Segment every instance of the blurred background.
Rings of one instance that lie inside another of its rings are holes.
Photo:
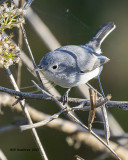
[[[128,78],[128,10],[128,1],[124,0],[123,1],[117,0],[56,0],[51,1],[49,0],[35,0],[31,6],[33,10],[41,19],[47,26],[62,46],[66,45],[75,44],[84,44],[89,41],[100,25],[110,21],[115,22],[116,28],[107,38],[102,45],[102,51],[104,55],[110,58],[110,62],[104,65],[104,68],[101,75],[101,80],[102,84],[105,94],[112,94],[112,100],[124,101],[128,101],[128,84],[127,86]],[[87,146],[83,145],[78,149],[75,149],[72,145],[71,147],[67,144],[66,139],[67,135],[63,133],[56,130],[51,129],[47,127],[44,127],[37,129],[38,132],[47,154],[50,160],[72,160],[74,155],[78,154],[87,160],[93,159],[100,154]],[[15,129],[8,132],[0,133],[0,147],[6,155],[9,160],[19,159],[20,160],[30,159],[37,160],[41,160],[40,156],[38,152],[15,152],[10,151],[10,148],[36,148],[34,141],[29,131],[21,133],[19,129]],[[28,20],[26,20],[25,27],[29,42],[35,59],[38,65],[41,59],[46,53],[50,51],[49,47],[47,47],[35,31]],[[54,103],[34,100],[27,100],[28,103],[35,108],[44,112],[48,114],[53,114],[58,111],[58,107]],[[5,114],[0,116],[0,127],[7,125],[14,122],[18,119],[23,119],[20,114],[11,111],[11,109],[4,107],[1,108],[4,113]],[[109,110],[119,123],[125,132],[128,132],[128,112],[120,109],[113,109],[109,109]],[[21,88],[32,85],[31,81],[33,78],[30,74],[25,67],[22,67]],[[0,85],[5,87],[12,88],[6,73],[3,69],[0,69]],[[77,88],[73,88],[70,94],[71,97],[81,97],[78,92]],[[99,87],[96,79],[89,81],[95,88],[99,90]],[[78,113],[85,122],[88,118],[88,113]],[[57,86],[56,88],[63,94],[66,90]],[[28,56],[28,53],[25,44],[23,44],[23,50]],[[17,32],[18,31],[14,30],[14,40],[17,41]],[[99,126],[103,127],[103,124],[96,122],[93,126]],[[12,66],[11,69],[16,76],[15,67],[16,66]],[[34,88],[30,89],[22,90],[27,92],[36,90]]]

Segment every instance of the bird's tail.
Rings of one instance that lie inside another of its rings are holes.
[[[100,27],[96,33],[93,37],[93,38],[86,44],[93,49],[98,53],[102,52],[100,51],[100,47],[105,38],[114,30],[116,26],[115,26],[113,22],[109,22],[101,26]]]

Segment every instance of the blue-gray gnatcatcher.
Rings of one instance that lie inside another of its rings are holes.
[[[47,79],[64,88],[71,88],[78,85],[87,83],[91,79],[99,76],[102,70],[104,64],[110,60],[106,57],[101,55],[101,53],[102,53],[100,48],[101,44],[108,35],[114,30],[115,26],[113,22],[110,22],[103,25],[102,25],[93,37],[87,44],[83,45],[69,45],[61,47],[53,51],[48,53],[43,57],[38,66],[38,69],[41,69],[43,73],[46,78]]]

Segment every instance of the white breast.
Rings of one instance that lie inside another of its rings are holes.
[[[88,82],[90,80],[98,76],[101,72],[103,67],[99,67],[94,70],[90,72],[86,73],[85,74],[80,76],[80,82],[77,83],[82,84],[84,84]]]

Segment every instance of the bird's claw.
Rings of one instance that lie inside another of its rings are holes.
[[[68,89],[65,94],[61,97],[61,100],[63,103],[64,106],[67,102],[68,104],[68,96],[70,89]]]
[[[61,100],[63,103],[64,106],[68,101],[68,95],[66,93],[61,97]]]

